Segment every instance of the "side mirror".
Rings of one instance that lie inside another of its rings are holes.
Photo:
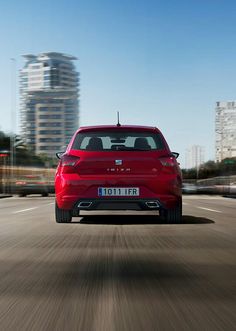
[[[61,159],[62,155],[66,152],[57,152],[56,155],[58,159]]]
[[[179,157],[179,153],[175,152],[172,152],[172,155],[177,159]]]

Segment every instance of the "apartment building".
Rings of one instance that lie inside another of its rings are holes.
[[[21,133],[29,148],[37,154],[45,154],[49,156],[55,155],[55,151],[63,151],[68,143],[72,135],[77,129],[79,125],[79,74],[76,70],[74,63],[77,57],[55,52],[50,52],[37,55],[24,55],[25,61],[25,65],[20,71],[20,93],[21,99],[20,103],[21,115]]]
[[[236,101],[231,101],[229,102],[217,102],[215,112],[216,110],[215,117],[215,158],[216,162],[219,162],[226,158],[236,157]]]

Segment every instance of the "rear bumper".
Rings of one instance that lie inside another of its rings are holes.
[[[75,204],[73,208],[73,213],[76,215],[78,212],[78,210],[88,210],[92,211],[93,210],[158,210],[162,208],[164,208],[163,207],[160,201],[156,199],[118,199],[110,198],[108,199],[84,199],[78,200]]]
[[[164,196],[145,198],[82,198],[78,199],[78,197],[65,196],[61,199],[57,199],[57,203],[59,207],[63,209],[70,210],[76,211],[81,210],[153,210],[168,209],[173,208],[181,201],[181,196],[169,195]]]
[[[81,179],[68,179],[66,175],[56,176],[55,188],[57,204],[59,208],[67,210],[74,210],[74,208],[85,210],[102,210],[106,209],[117,210],[135,210],[166,209],[174,208],[180,201],[182,195],[181,184],[175,175],[156,180],[156,178],[114,178],[93,179],[89,180]],[[140,196],[126,197],[127,196],[113,197],[104,197],[98,196],[98,187],[139,187],[140,191]],[[146,203],[150,201],[157,201],[157,207],[149,208]],[[91,202],[88,207],[81,205],[78,207],[79,203],[84,202]]]

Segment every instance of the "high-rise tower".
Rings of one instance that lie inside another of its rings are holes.
[[[195,145],[191,145],[186,151],[186,162],[185,167],[189,169],[192,168],[196,168],[198,169],[202,163],[203,164],[205,161],[205,151],[203,146]]]
[[[215,129],[215,156],[216,162],[221,161],[226,158],[236,157],[236,102],[232,101],[228,102],[217,102],[216,105]]]
[[[20,70],[21,117],[21,133],[27,144],[36,154],[45,154],[49,156],[54,155],[56,151],[60,151],[64,150],[74,132],[78,128],[79,108],[79,103],[78,98],[79,94],[79,73],[77,72],[73,63],[76,57],[55,52],[50,52],[37,55],[23,55],[26,60],[25,66]]]

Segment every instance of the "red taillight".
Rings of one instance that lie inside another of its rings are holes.
[[[76,166],[80,158],[75,156],[67,155],[63,155],[61,158],[61,162],[60,164],[62,168],[62,172],[65,173],[70,173],[74,172]]]
[[[170,173],[174,173],[176,168],[176,159],[173,157],[162,157],[158,159],[160,160],[158,161],[160,161],[162,166],[163,166],[162,170],[165,172]]]
[[[172,167],[176,166],[176,161],[174,157],[164,157],[159,159],[162,165],[166,167]]]

